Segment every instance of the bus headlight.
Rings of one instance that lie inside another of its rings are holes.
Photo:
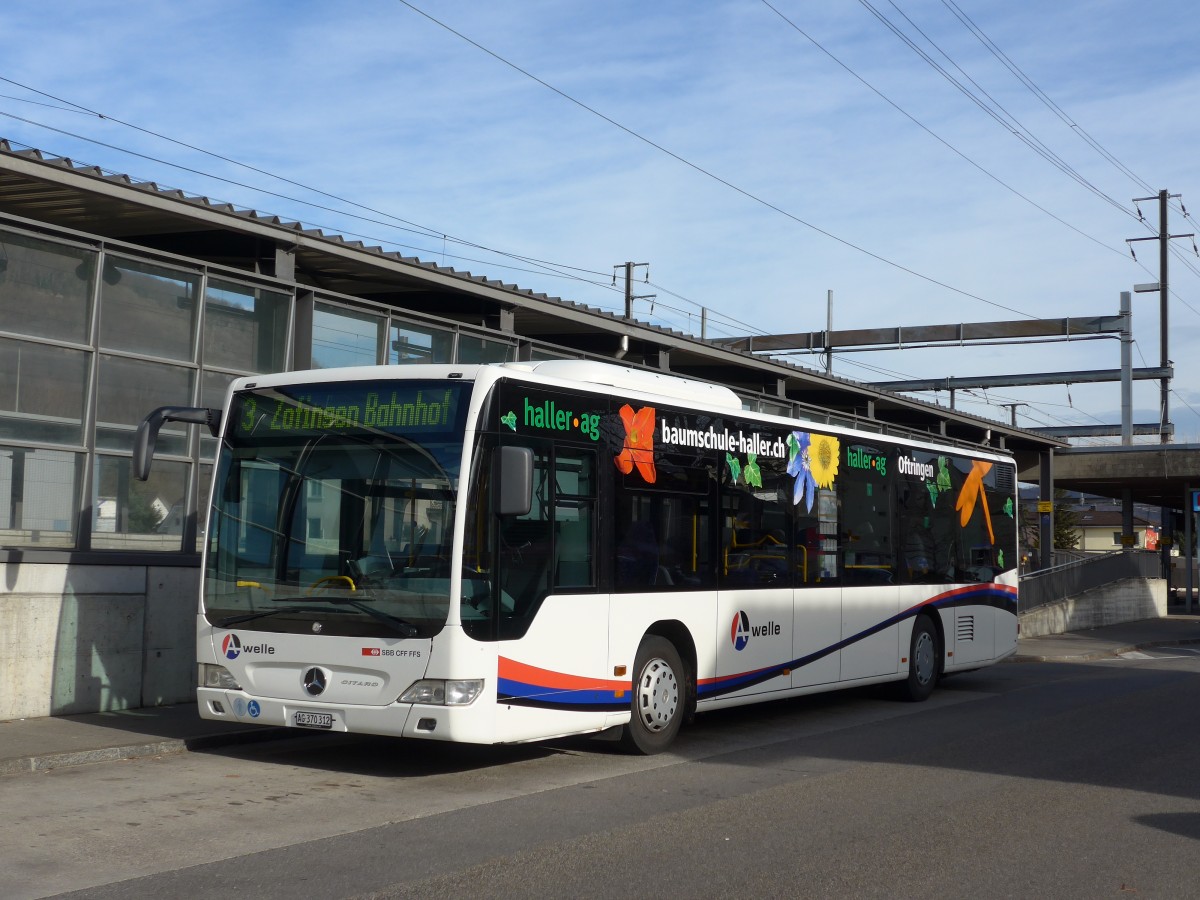
[[[398,702],[428,705],[451,706],[463,706],[471,704],[483,690],[483,680],[451,680],[427,679],[415,682],[399,696]]]
[[[241,686],[234,678],[227,668],[219,665],[200,663],[198,682],[201,687],[229,690],[242,690]]]

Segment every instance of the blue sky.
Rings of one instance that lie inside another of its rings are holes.
[[[8,0],[0,18],[0,137],[131,176],[273,214],[552,295],[617,311],[624,302],[611,283],[613,267],[628,260],[651,263],[637,317],[697,333],[704,306],[710,336],[823,329],[829,289],[837,328],[1116,314],[1120,291],[1158,279],[1157,244],[1141,241],[1132,260],[1125,239],[1150,235],[1130,201],[1167,189],[1200,211],[1199,17],[1183,2],[1008,2],[905,0],[816,4],[799,0],[633,3],[352,0],[348,2],[44,3]],[[1118,367],[1118,342],[1107,341],[846,354],[836,358],[834,373],[866,381]],[[1185,238],[1171,260],[1171,354],[1177,368],[1171,405],[1179,441],[1200,439],[1200,261]],[[957,397],[961,409],[1004,420],[1016,401],[1020,425],[1117,423],[1120,405],[1117,384],[981,390]],[[1157,295],[1136,295],[1134,366],[1157,366],[1160,351]],[[1135,385],[1135,421],[1157,421],[1157,383]],[[880,20],[885,18],[977,97],[974,102]],[[1169,226],[1176,235],[1194,230],[1175,200]],[[1043,94],[1016,78],[994,49]],[[1156,228],[1156,203],[1140,206]]]

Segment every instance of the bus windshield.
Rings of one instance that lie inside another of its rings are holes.
[[[458,487],[468,383],[398,381],[308,384],[239,392],[232,400],[214,485],[204,588],[204,612],[209,623],[223,627],[239,625],[265,631],[396,637],[430,637],[443,627],[449,607],[454,502]]]

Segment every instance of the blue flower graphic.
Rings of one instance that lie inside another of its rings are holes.
[[[788,439],[791,452],[787,470],[788,474],[795,478],[793,497],[793,504],[798,505],[804,498],[807,511],[811,512],[815,499],[816,483],[811,471],[808,452],[812,437],[806,432],[793,431]]]

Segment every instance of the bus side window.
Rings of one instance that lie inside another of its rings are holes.
[[[722,509],[721,552],[718,569],[719,583],[722,588],[784,588],[792,586],[793,572],[799,568],[793,557],[792,478],[786,473],[786,460],[775,460],[765,457],[758,460],[759,474],[752,484],[726,468],[720,485]]]
[[[542,443],[534,447],[534,487],[532,504],[528,515],[502,518],[499,527],[498,571],[500,588],[505,599],[501,604],[499,634],[501,638],[518,637],[524,633],[545,596],[556,588],[566,593],[596,588],[595,559],[596,502],[595,455],[593,451]]]
[[[937,583],[942,576],[937,567],[939,557],[934,518],[936,490],[930,491],[921,475],[897,475],[896,485],[896,504],[900,535],[898,575],[900,581],[910,583]],[[915,452],[911,458],[917,458]]]
[[[886,452],[876,447],[854,444],[843,449],[844,460],[855,459],[856,465],[847,464],[837,477],[836,488],[840,505],[839,534],[843,584],[891,584],[896,577],[892,532],[889,472],[894,474],[894,466],[888,466]]]
[[[615,572],[617,590],[622,591],[647,590],[655,584],[659,566],[659,553],[658,540],[652,525],[648,521],[636,520],[629,523],[618,539]]]
[[[592,575],[591,522],[587,519],[577,519],[556,523],[556,563],[554,583],[556,587],[590,587],[594,582]]]
[[[706,496],[690,495],[672,496],[661,493],[644,493],[626,490],[616,506],[615,562],[614,567],[615,590],[624,592],[694,590],[715,587],[716,573],[711,556],[710,525],[712,521]]]
[[[595,553],[594,538],[596,526],[596,507],[595,456],[593,452],[559,447],[555,456],[554,501],[554,560],[553,585],[565,589],[594,587],[596,583],[594,565]]]

